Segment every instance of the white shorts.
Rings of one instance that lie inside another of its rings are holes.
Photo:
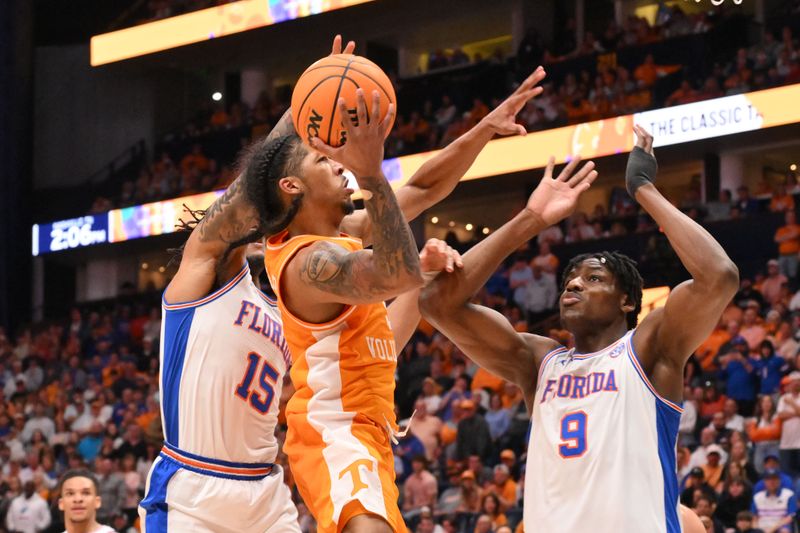
[[[165,448],[155,461],[148,476],[145,497],[139,505],[140,522],[143,533],[177,533],[200,532],[227,533],[300,533],[297,510],[291,498],[291,493],[283,480],[283,471],[279,465],[269,466],[270,473],[263,476],[264,465],[244,465],[206,459]],[[247,473],[248,467],[260,473],[252,475]]]

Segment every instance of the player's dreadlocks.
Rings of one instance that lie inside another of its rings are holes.
[[[282,177],[298,174],[305,152],[301,140],[295,133],[275,138],[266,138],[253,144],[245,150],[239,158],[237,166],[239,177],[243,182],[245,196],[257,209],[261,223],[259,227],[235,242],[230,243],[227,253],[240,246],[255,242],[267,235],[272,235],[281,231],[289,225],[298,212],[302,199],[302,194],[295,196],[289,206],[284,207],[279,191],[278,182]],[[206,210],[193,210],[184,205],[184,210],[193,218],[189,220],[180,219],[176,227],[181,231],[192,232],[205,216]],[[174,255],[169,263],[182,260],[183,246],[167,250]]]
[[[565,286],[564,280],[568,279],[570,272],[586,259],[595,258],[605,265],[614,276],[622,291],[628,296],[635,306],[634,310],[626,315],[627,324],[630,329],[634,328],[637,324],[642,305],[643,280],[636,267],[637,263],[629,257],[621,253],[604,251],[600,252],[582,254],[572,258],[564,270],[561,289],[564,290]]]

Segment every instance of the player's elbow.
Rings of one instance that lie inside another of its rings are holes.
[[[714,271],[717,290],[727,295],[731,298],[735,295],[739,288],[740,284],[739,271],[737,266],[730,259],[726,258]]]

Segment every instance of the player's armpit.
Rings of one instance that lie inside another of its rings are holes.
[[[327,241],[318,241],[299,252],[289,265],[289,276],[286,281],[289,286],[294,285],[296,289],[320,303],[331,303],[351,305],[374,303],[393,298],[404,292],[416,289],[418,284],[414,278],[404,279],[387,276],[385,266],[377,264],[375,256],[371,250],[349,251],[338,245]]]

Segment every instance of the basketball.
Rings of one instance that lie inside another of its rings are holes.
[[[346,134],[337,104],[338,97],[344,98],[352,120],[357,124],[357,107],[356,90],[360,88],[364,90],[368,114],[371,107],[373,90],[377,90],[380,95],[380,115],[385,117],[390,103],[396,103],[395,92],[389,79],[380,67],[366,58],[349,54],[337,54],[325,57],[309,66],[301,76],[294,89],[291,102],[292,116],[297,132],[307,144],[312,137],[317,137],[330,146],[341,146],[346,140]],[[387,135],[391,128],[387,128]]]

